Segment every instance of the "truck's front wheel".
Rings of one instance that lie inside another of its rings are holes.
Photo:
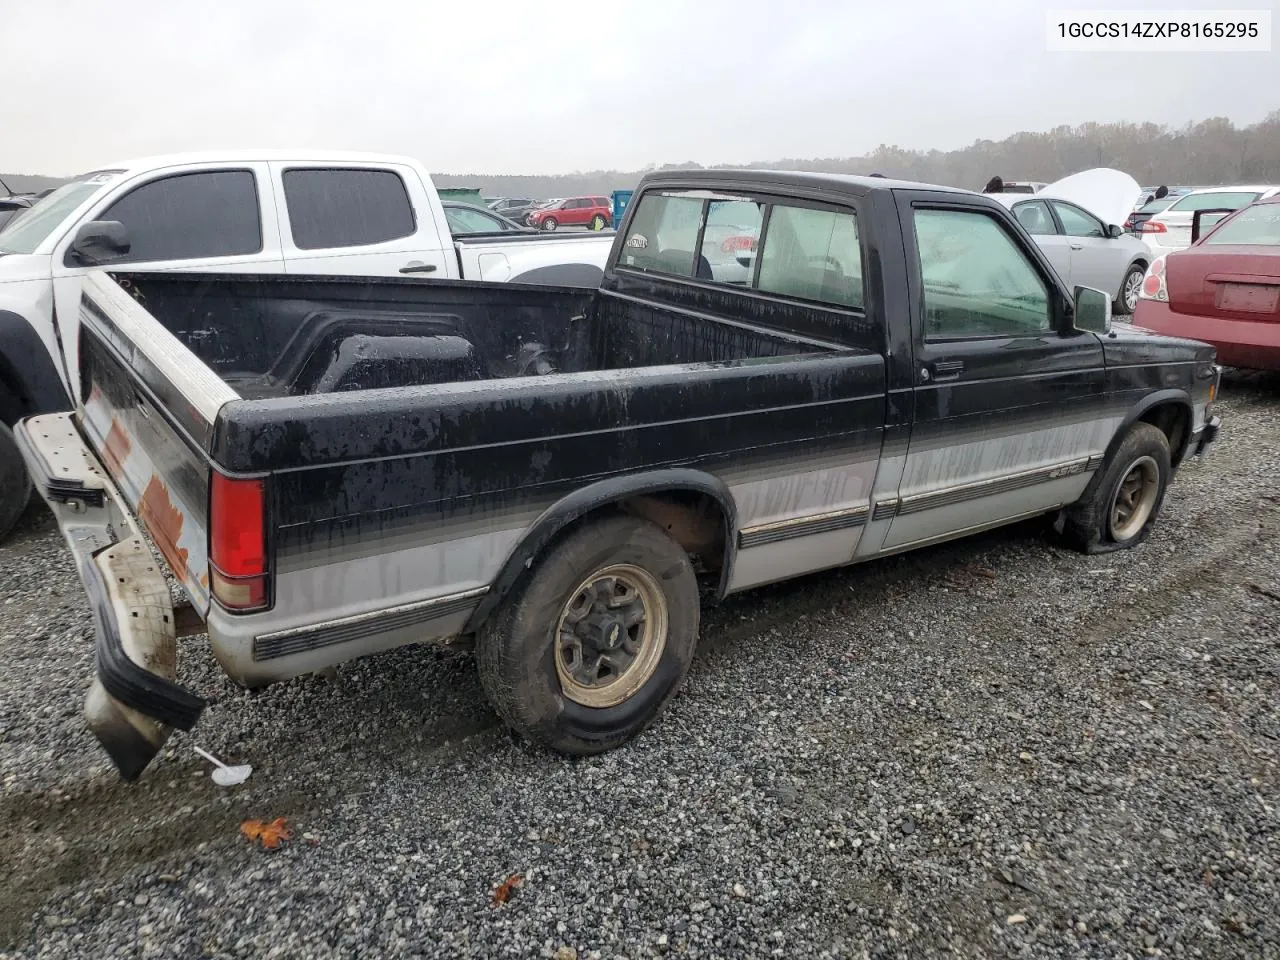
[[[31,483],[10,426],[0,423],[0,542],[8,535],[26,508],[31,495]]]
[[[551,549],[534,569],[532,575],[481,628],[476,649],[480,680],[495,709],[512,728],[532,741],[564,753],[586,755],[613,749],[634,737],[655,718],[678,689],[693,658],[699,622],[698,585],[687,553],[652,523],[629,517],[612,517],[580,527]]]
[[[1169,440],[1162,430],[1150,423],[1138,422],[1132,426],[1123,441],[1086,489],[1080,501],[1063,511],[1061,523],[1064,536],[1070,545],[1084,553],[1093,554],[1131,548],[1145,541],[1154,527],[1172,474]]]

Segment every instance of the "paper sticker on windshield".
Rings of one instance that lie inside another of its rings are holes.
[[[633,234],[626,242],[626,246],[634,248],[647,248],[648,242],[645,236],[638,234]]]

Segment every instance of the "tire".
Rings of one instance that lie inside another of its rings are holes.
[[[1116,299],[1113,304],[1113,313],[1120,315],[1129,315],[1133,313],[1136,306],[1137,295],[1140,290],[1146,270],[1141,264],[1135,264],[1130,266],[1123,279]]]
[[[1171,457],[1168,439],[1157,426],[1139,421],[1133,425],[1113,455],[1090,483],[1081,499],[1063,512],[1061,526],[1063,535],[1070,546],[1086,554],[1097,554],[1135,547],[1146,540],[1154,528],[1172,475]],[[1136,504],[1126,511],[1125,503],[1132,493]]]
[[[17,447],[13,432],[9,426],[0,423],[0,542],[6,538],[26,509],[31,495],[32,485]]]
[[[558,221],[553,217],[546,217],[542,223],[542,229],[548,231],[555,231],[558,227]]]
[[[600,231],[606,228],[608,224],[606,219],[598,214],[591,219],[590,228],[594,231]]]
[[[693,659],[699,623],[699,588],[687,553],[654,524],[621,515],[585,524],[553,546],[478,632],[476,654],[480,682],[496,711],[515,732],[538,745],[569,755],[592,755],[621,746],[648,727],[678,690]],[[618,663],[630,657],[629,664],[602,683],[595,638]],[[646,618],[628,627],[619,618],[639,600]],[[622,583],[644,584],[624,606],[607,605],[627,596]],[[629,655],[626,635],[641,641]],[[577,682],[594,671],[597,685]]]

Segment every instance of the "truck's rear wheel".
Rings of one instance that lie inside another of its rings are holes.
[[[1091,554],[1131,548],[1145,541],[1154,527],[1172,474],[1169,441],[1163,431],[1150,423],[1140,422],[1133,425],[1113,455],[1090,483],[1081,499],[1063,512],[1062,532],[1069,544],[1080,551]]]
[[[0,423],[0,540],[4,539],[16,524],[29,502],[32,486],[10,426]]]
[[[655,718],[678,689],[692,661],[700,618],[696,577],[686,552],[652,523],[629,517],[612,517],[582,526],[553,547],[534,569],[532,575],[482,627],[475,647],[481,682],[492,704],[508,725],[529,740],[564,753],[583,755],[607,751],[632,739]]]

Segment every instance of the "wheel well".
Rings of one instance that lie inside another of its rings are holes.
[[[1146,411],[1139,417],[1139,421],[1154,425],[1165,434],[1169,442],[1172,462],[1175,466],[1180,462],[1190,429],[1190,414],[1185,405],[1178,403],[1165,403],[1157,405]]]

